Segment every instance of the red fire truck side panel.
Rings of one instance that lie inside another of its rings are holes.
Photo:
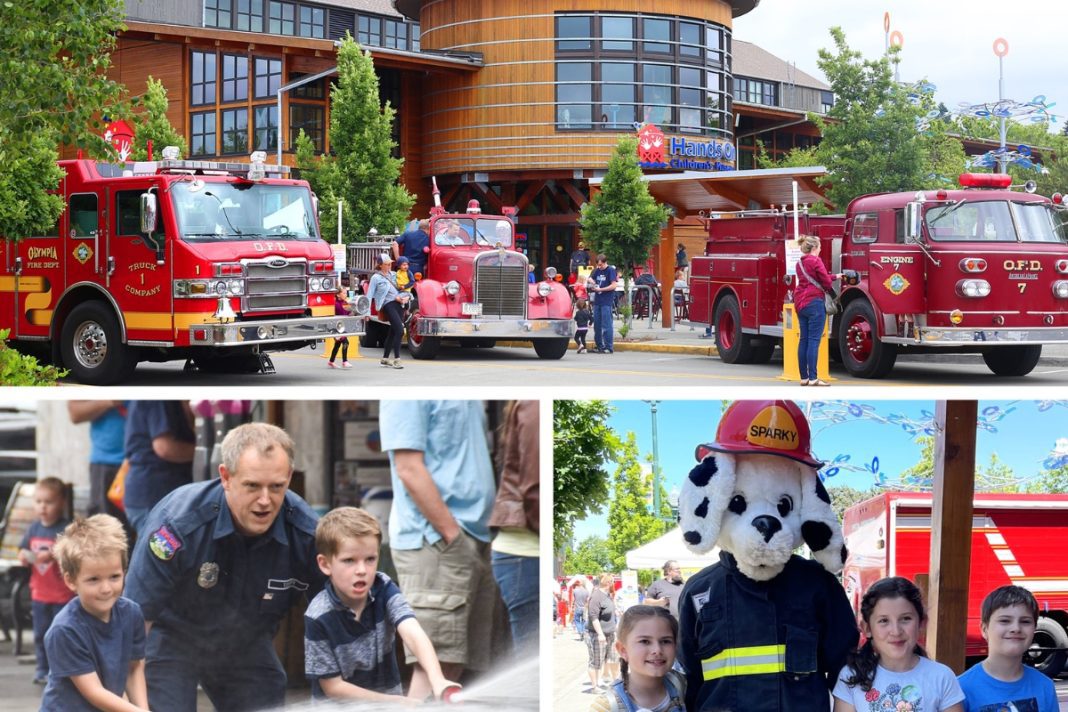
[[[917,255],[914,248],[902,249],[903,246],[874,244],[869,249],[869,261],[867,269],[869,273],[869,292],[873,300],[888,314],[912,314],[926,311],[925,288],[924,259],[922,255]]]

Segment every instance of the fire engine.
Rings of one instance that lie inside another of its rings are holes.
[[[783,303],[789,301],[795,277],[787,268],[787,252],[794,243],[794,219],[799,233],[819,236],[828,272],[851,275],[840,284],[842,312],[832,319],[831,348],[851,376],[881,379],[890,372],[899,353],[979,353],[994,375],[1023,377],[1037,365],[1044,343],[1068,343],[1068,235],[1064,223],[1064,201],[1058,193],[1051,199],[1011,188],[1008,174],[965,174],[960,177],[961,189],[870,195],[853,199],[844,215],[819,216],[774,210],[708,220],[706,255],[692,258],[690,320],[713,326],[720,358],[729,363],[767,363],[784,332]]]
[[[985,656],[987,649],[979,628],[981,602],[988,593],[998,587],[1012,584],[1028,589],[1036,596],[1040,611],[1035,639],[1027,661],[1053,678],[1064,669],[1068,651],[1068,566],[1063,555],[1068,546],[1068,495],[978,493],[974,496],[969,585],[967,596],[967,656]],[[842,575],[845,589],[855,611],[860,611],[860,601],[868,587],[883,576],[903,576],[924,588],[929,574],[932,498],[930,493],[888,492],[848,508],[844,516],[843,529],[849,553]]]
[[[332,250],[319,236],[316,200],[306,182],[287,178],[288,166],[264,166],[262,153],[253,154],[251,164],[180,160],[169,147],[163,160],[118,165],[81,159],[58,162],[66,173],[58,189],[65,208],[50,234],[0,241],[0,328],[9,328],[12,340],[48,353],[83,383],[105,385],[127,380],[139,361],[162,361],[185,358],[203,370],[274,372],[266,351],[295,349],[325,337],[362,333],[366,315],[334,316],[334,293],[337,287]]]
[[[408,350],[415,359],[432,359],[437,356],[443,339],[458,340],[461,346],[492,348],[498,339],[531,341],[538,357],[557,360],[565,354],[574,329],[570,296],[565,286],[556,279],[556,269],[547,268],[544,280],[531,284],[528,279],[528,258],[515,249],[514,209],[504,208],[505,215],[482,214],[477,200],[471,200],[466,213],[449,214],[438,204],[431,211],[425,274],[416,274],[406,320]],[[365,281],[374,268],[374,255],[390,250],[389,242],[350,243],[346,257],[353,285]],[[389,325],[375,316],[368,324],[361,346],[380,347]]]

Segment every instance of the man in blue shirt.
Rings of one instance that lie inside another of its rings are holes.
[[[304,500],[288,490],[293,468],[293,444],[287,433],[272,425],[252,422],[233,429],[223,440],[219,479],[182,486],[164,498],[148,515],[143,535],[136,541],[125,595],[140,604],[149,627],[146,673],[151,710],[195,712],[198,682],[217,709],[238,712],[278,707],[284,704],[286,677],[271,642],[281,620],[300,599],[313,597],[322,587],[324,578],[316,563],[314,536],[317,517]]]
[[[121,510],[108,500],[107,493],[124,459],[124,442],[127,408],[123,401],[96,400],[92,401],[68,401],[68,410],[71,421],[76,424],[90,422],[90,458],[89,462],[90,492],[88,514],[107,513],[123,521],[126,517]]]
[[[153,506],[174,489],[192,481],[192,462],[195,451],[195,435],[193,429],[193,415],[187,401],[131,401],[129,408],[129,418],[125,435],[125,453],[130,465],[125,480],[124,503],[127,521],[139,536],[142,532],[145,520]]]
[[[484,404],[480,401],[381,401],[379,420],[382,450],[389,451],[394,497],[389,523],[390,547],[401,588],[434,645],[445,678],[458,681],[465,669],[486,670],[501,651],[501,636],[508,636],[508,617],[490,566],[490,533],[488,524],[495,496],[495,481],[487,444]],[[433,692],[425,671],[416,666],[409,695],[420,699]],[[409,653],[406,661],[416,663],[415,657]]]
[[[598,254],[596,261],[596,267],[590,276],[588,289],[592,295],[592,300],[596,349],[597,353],[613,353],[613,323],[612,311],[616,297],[617,275],[615,268],[608,265],[606,255]]]
[[[429,220],[424,219],[419,221],[417,229],[405,231],[392,245],[394,261],[402,255],[408,259],[411,274],[413,278],[416,273],[421,273],[425,278],[426,272],[427,254],[424,249],[429,247]]]

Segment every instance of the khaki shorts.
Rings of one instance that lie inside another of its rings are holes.
[[[429,637],[440,662],[462,664],[466,669],[488,670],[495,657],[506,654],[510,642],[507,613],[490,566],[490,544],[482,542],[463,531],[449,546],[443,540],[416,550],[391,549],[401,591],[414,610],[418,621]],[[416,663],[414,655],[406,648],[406,662]]]

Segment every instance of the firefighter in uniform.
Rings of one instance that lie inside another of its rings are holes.
[[[679,659],[687,674],[687,709],[694,712],[744,709],[748,712],[827,712],[830,705],[829,691],[859,638],[855,618],[842,586],[832,571],[840,570],[844,557],[840,528],[816,471],[821,464],[811,455],[809,430],[803,414],[792,402],[739,401],[726,411],[717,430],[716,441],[698,446],[699,465],[691,472],[680,498],[680,522],[689,547],[703,553],[719,541],[720,561],[687,580],[681,595]],[[781,565],[748,561],[754,548],[741,545],[738,532],[755,528],[765,543],[789,527],[797,527],[796,540],[787,539]],[[790,469],[803,483],[797,493],[803,501],[786,506],[769,479],[753,469]],[[775,492],[769,516],[762,516],[755,505],[771,490]],[[789,554],[804,539],[819,562]],[[783,463],[782,458],[801,464],[801,468]],[[766,566],[772,568],[764,577],[759,570]],[[728,524],[727,511],[737,516]],[[724,512],[708,511],[722,505]]]
[[[223,442],[219,479],[187,485],[172,492],[153,508],[132,555],[125,595],[139,603],[150,628],[146,646],[146,672],[150,708],[156,712],[195,712],[198,682],[217,710],[238,711],[279,707],[284,703],[286,676],[272,644],[279,622],[300,599],[314,597],[325,581],[317,565],[314,538],[317,516],[305,501],[287,489],[292,474],[293,446],[288,434],[273,425],[251,423],[232,429]]]

